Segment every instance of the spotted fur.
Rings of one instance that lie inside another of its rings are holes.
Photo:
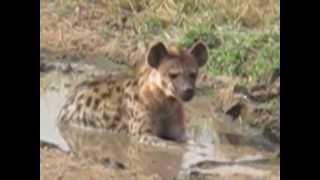
[[[80,84],[72,91],[60,113],[58,119],[58,125],[60,129],[67,126],[87,127],[125,133],[141,137],[142,141],[150,141],[158,138],[176,141],[185,141],[185,119],[183,109],[183,103],[192,99],[199,67],[204,65],[208,57],[207,50],[207,46],[202,42],[198,40],[192,47],[188,49],[177,46],[171,46],[167,48],[163,43],[159,42],[154,44],[146,54],[146,61],[137,72],[125,74],[111,75],[104,78],[84,82]]]

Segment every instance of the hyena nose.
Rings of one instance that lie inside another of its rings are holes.
[[[191,99],[194,95],[194,89],[192,88],[188,88],[184,90],[182,95],[182,99],[185,101],[187,101]]]

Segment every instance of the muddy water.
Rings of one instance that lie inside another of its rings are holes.
[[[188,178],[199,179],[279,179],[280,168],[278,159],[270,159],[273,155],[274,147],[256,131],[247,127],[233,122],[215,108],[207,95],[198,95],[192,102],[186,106],[187,113],[189,121],[187,130],[190,141],[185,145],[169,146],[165,148],[154,148],[136,144],[125,136],[108,132],[95,132],[90,130],[72,129],[68,129],[61,134],[56,127],[56,117],[64,101],[70,87],[84,79],[88,78],[87,74],[92,73],[92,71],[85,73],[72,73],[66,74],[54,71],[41,76],[40,123],[40,139],[56,144],[66,150],[72,149],[82,158],[105,164],[106,167],[110,166],[111,162],[118,162],[123,168],[133,169],[137,172],[145,174],[158,174],[165,179],[184,179]]]
[[[41,96],[40,103],[40,133],[40,138],[49,142],[54,142],[59,145],[59,146],[65,150],[69,150],[67,145],[60,134],[56,126],[56,122],[55,120],[58,113],[58,107],[62,107],[63,99],[59,93],[53,91],[49,91],[47,92]]]

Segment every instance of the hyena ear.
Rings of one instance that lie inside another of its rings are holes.
[[[147,61],[150,66],[154,68],[157,68],[159,65],[162,58],[168,54],[167,50],[165,46],[162,42],[157,42],[150,48],[147,57]]]
[[[196,59],[198,63],[199,67],[203,66],[206,62],[208,58],[208,49],[206,43],[202,42],[204,41],[198,40],[200,41],[196,41],[193,45],[189,50],[189,51]]]

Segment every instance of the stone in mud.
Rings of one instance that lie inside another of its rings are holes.
[[[244,105],[244,104],[239,101],[239,102],[236,103],[229,108],[227,109],[226,114],[232,117],[233,120],[237,119],[241,114],[242,109],[243,111]]]
[[[255,85],[250,88],[246,88],[242,86],[235,86],[234,91],[234,93],[242,94],[246,96],[249,99],[256,102],[264,102],[272,100],[280,96],[280,77],[269,83]]]
[[[40,72],[48,72],[54,70],[54,66],[50,64],[44,62],[40,62]]]
[[[235,83],[225,83],[225,85],[221,87],[216,90],[217,94],[218,105],[220,105],[223,112],[228,115],[234,120],[240,119],[244,122],[255,128],[262,129],[263,135],[273,142],[280,143],[280,76],[272,82],[268,84],[263,84],[257,85],[250,87],[240,86]]]
[[[40,149],[44,148],[45,149],[54,149],[63,150],[57,145],[52,143],[42,140],[40,140]]]
[[[236,120],[240,118],[244,122],[255,128],[261,129],[264,135],[273,142],[278,143],[280,143],[280,114],[277,113],[278,110],[270,109],[266,108],[262,108],[250,103],[251,102],[246,102],[238,100],[238,101],[233,104],[229,109],[227,109],[225,113],[230,116],[231,116],[233,120]]]
[[[110,168],[125,169],[125,165],[122,163],[118,161],[112,160],[110,158],[106,158],[102,160],[101,159],[101,164],[102,164],[106,167]]]
[[[64,152],[63,151],[58,145],[48,142],[41,140],[40,141],[40,164],[43,160],[43,152],[47,150],[51,150],[60,152]]]

